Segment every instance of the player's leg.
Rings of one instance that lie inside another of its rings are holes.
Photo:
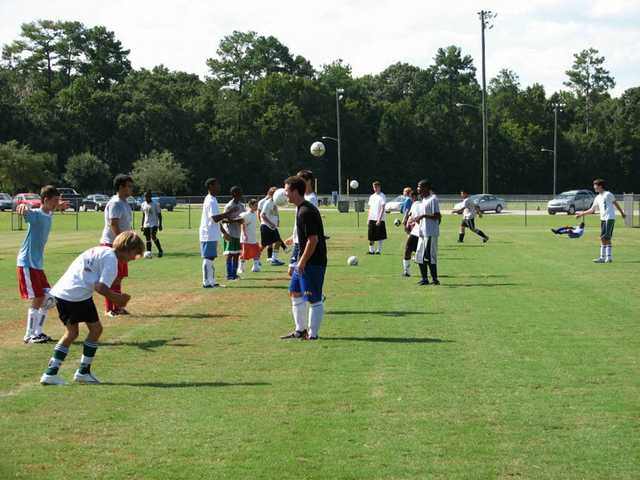
[[[86,324],[89,330],[89,332],[83,344],[83,353],[78,370],[74,373],[74,381],[81,383],[95,384],[100,382],[91,372],[91,366],[98,348],[98,341],[102,333],[103,329],[96,312],[94,317],[89,304],[94,304],[91,300],[86,304],[87,316]]]
[[[382,252],[383,241],[387,238],[386,230],[386,226],[385,222],[381,222],[378,226],[376,223],[376,232],[377,248],[375,253],[380,255]]]
[[[213,241],[206,241],[201,243],[202,271],[202,284],[203,288],[212,288],[218,285],[215,280],[215,272],[214,261],[217,256],[217,242]]]
[[[604,252],[604,258],[606,263],[612,263],[612,240],[615,222],[614,220],[607,220],[606,223],[606,233],[605,238],[603,241],[605,247]]]
[[[374,247],[374,243],[376,239],[375,236],[375,221],[370,220],[369,222],[368,220],[368,235],[369,247],[368,254],[372,256],[375,252]]]
[[[423,237],[419,237],[416,253],[416,261],[418,264],[421,274],[421,280],[417,283],[420,285],[429,285],[428,276],[428,262],[426,257],[427,247],[427,239]]]
[[[484,243],[485,243],[490,239],[481,230],[476,227],[475,223],[475,219],[472,219],[468,222],[470,222],[470,229],[476,234],[482,238]]]
[[[606,221],[601,221],[600,242],[600,254],[598,258],[594,259],[594,263],[605,263],[606,253],[607,230],[608,226]]]
[[[308,325],[308,340],[317,340],[319,336],[319,332],[324,314],[324,305],[322,292],[326,267],[317,265],[307,265],[302,278],[302,286],[309,304]]]
[[[458,243],[463,243],[465,234],[466,220],[463,219],[460,225],[458,241]]]
[[[31,301],[31,305],[28,309],[27,316],[25,334],[23,338],[24,343],[33,343],[35,326],[38,321],[38,315],[37,308],[34,308],[34,301],[36,297],[31,280],[30,271],[29,267],[17,267],[16,271],[18,280],[20,294],[21,298]]]
[[[152,245],[151,242],[151,228],[149,227],[144,227],[143,230],[143,234],[145,238],[145,251],[147,252],[151,252]]]
[[[308,304],[303,295],[303,290],[301,280],[301,276],[297,270],[295,270],[291,278],[289,286],[289,292],[292,308],[292,313],[294,324],[294,330],[280,337],[282,339],[304,339],[307,333],[306,329],[306,325]]]
[[[157,236],[158,227],[153,227],[151,230],[151,237],[158,251],[158,256],[161,257],[163,256],[163,250],[161,246],[160,242]]]
[[[297,263],[299,255],[299,244],[295,242],[292,248],[292,252],[289,263],[288,272],[289,277],[293,276],[293,272]]]
[[[73,302],[69,302],[58,299],[56,306],[57,307],[60,319],[65,325],[65,332],[54,348],[52,357],[50,359],[47,368],[40,379],[40,383],[44,385],[62,385],[66,383],[59,375],[59,370],[67,355],[70,347],[73,342],[78,336],[78,324],[72,321],[72,316]]]
[[[438,237],[429,237],[428,245],[427,249],[429,253],[429,262],[428,266],[431,274],[432,280],[433,285],[439,285],[440,283],[438,279],[437,263],[438,241]]]
[[[284,250],[284,243],[281,239],[278,229],[272,230],[273,249],[271,259],[271,264],[275,266],[280,266],[284,265],[284,262],[280,261],[278,257],[278,249],[281,248]]]

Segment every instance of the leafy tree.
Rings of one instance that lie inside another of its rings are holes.
[[[35,153],[27,146],[21,146],[15,141],[10,141],[0,145],[0,186],[3,190],[11,192],[26,191],[34,191],[48,183],[54,183],[55,177],[52,172],[55,167],[55,156],[47,153]]]
[[[87,194],[105,189],[109,186],[111,179],[110,171],[108,165],[96,156],[87,152],[70,157],[66,163],[66,171],[63,178],[66,183],[83,193]]]
[[[150,154],[141,156],[134,164],[132,174],[135,180],[136,184],[144,190],[151,190],[155,192],[164,192],[174,194],[179,191],[184,190],[188,181],[189,171],[180,164],[169,151],[152,151]]]

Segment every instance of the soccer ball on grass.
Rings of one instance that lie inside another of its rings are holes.
[[[350,266],[357,266],[358,264],[358,258],[355,256],[350,256],[347,260],[347,264]]]
[[[151,259],[152,257],[153,256],[151,251],[145,251],[143,255],[144,258],[147,259]]]
[[[397,217],[394,221],[394,225],[397,227],[401,225],[401,220],[398,218]]]

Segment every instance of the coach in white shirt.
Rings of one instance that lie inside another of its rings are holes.
[[[369,198],[368,204],[369,208],[368,215],[368,231],[369,249],[368,254],[373,255],[375,254],[380,255],[382,251],[382,242],[387,239],[387,235],[385,223],[385,212],[386,198],[381,189],[381,183],[375,180],[372,185],[374,193]],[[374,251],[374,245],[377,241],[377,247]]]
[[[437,258],[439,231],[439,227],[441,220],[441,216],[438,197],[433,193],[431,184],[426,180],[421,180],[418,184],[418,192],[422,199],[423,206],[422,215],[416,216],[416,222],[420,223],[419,239],[416,254],[416,262],[418,262],[422,276],[422,280],[418,283],[421,285],[428,285],[428,270],[431,274],[433,285],[439,285],[437,269]]]

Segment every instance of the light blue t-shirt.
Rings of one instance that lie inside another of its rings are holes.
[[[413,201],[411,198],[412,197],[406,197],[401,206],[400,213],[404,213],[403,214],[409,211],[410,211]]]
[[[44,249],[51,229],[52,221],[52,213],[47,214],[40,209],[33,209],[26,212],[24,216],[25,220],[28,224],[27,233],[17,257],[17,266],[43,270],[44,260]]]

